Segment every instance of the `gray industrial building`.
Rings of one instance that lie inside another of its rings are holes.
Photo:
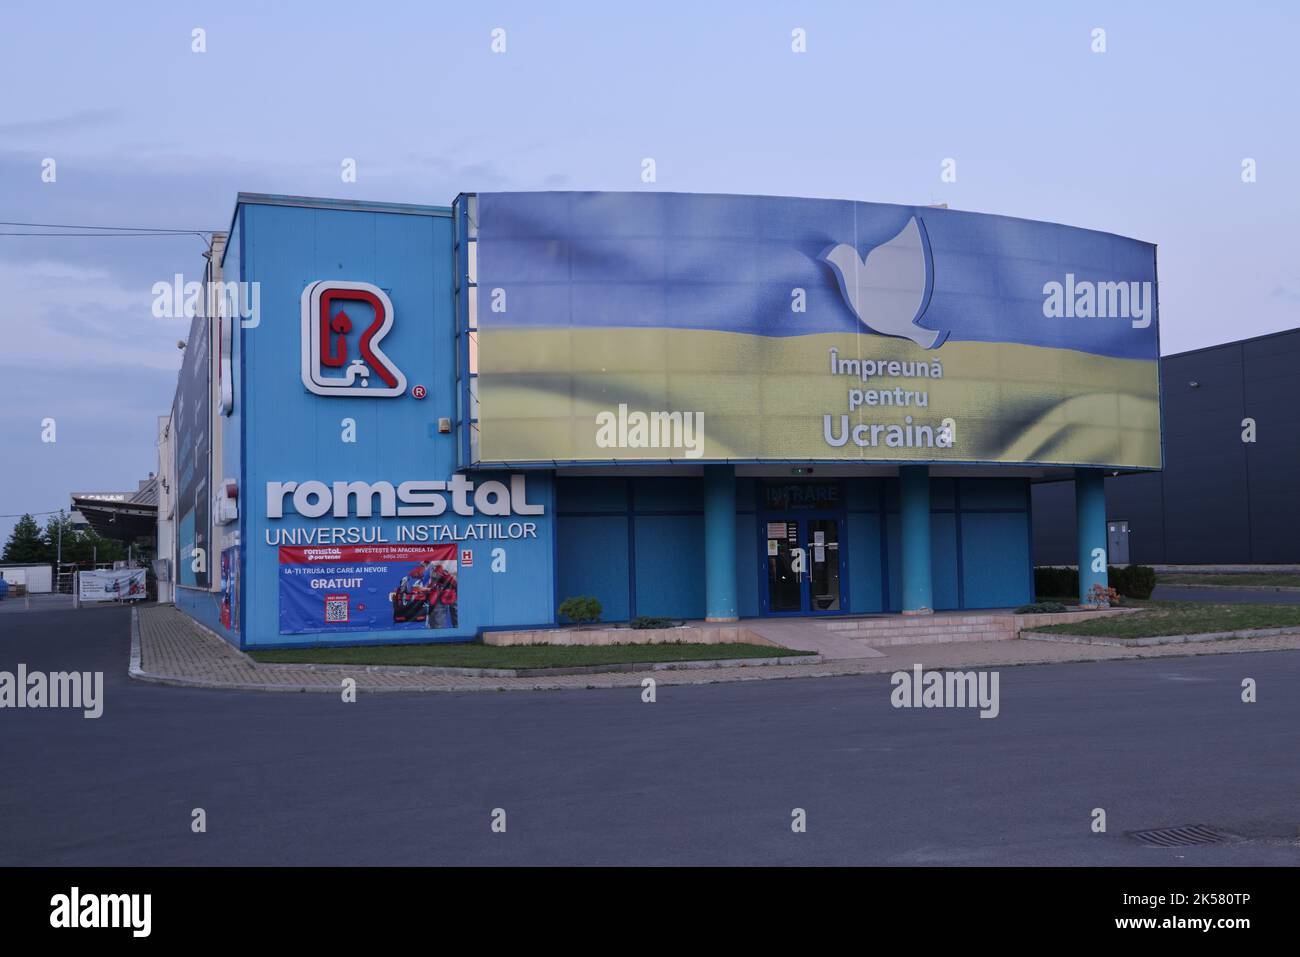
[[[1111,562],[1115,564],[1274,564],[1300,561],[1300,328],[1163,357],[1161,363],[1164,445],[1164,471],[1107,477],[1105,484]],[[1074,481],[1036,483],[1031,491],[1035,564],[1062,565],[1075,563]],[[1254,421],[1254,441],[1244,440],[1249,422]]]

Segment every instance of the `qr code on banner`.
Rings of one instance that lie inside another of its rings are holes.
[[[325,595],[325,623],[345,623],[349,621],[349,594]]]

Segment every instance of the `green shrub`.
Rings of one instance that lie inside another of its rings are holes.
[[[630,628],[640,630],[671,628],[675,623],[672,619],[661,617],[639,616],[630,622]]]
[[[1121,596],[1143,600],[1149,598],[1156,584],[1156,574],[1151,566],[1108,566],[1108,582]],[[1075,597],[1080,592],[1077,568],[1035,567],[1034,572],[1035,596],[1054,597]]]
[[[1121,567],[1111,566],[1108,570],[1109,582],[1122,596],[1143,600],[1149,598],[1156,584],[1156,574],[1153,568],[1149,566],[1130,565]]]
[[[1036,567],[1034,571],[1035,597],[1070,597],[1077,596],[1079,591],[1078,576],[1077,570],[1073,568],[1043,567]]]
[[[1067,607],[1063,604],[1053,601],[1047,601],[1023,605],[1015,609],[1015,614],[1059,613],[1067,611]]]
[[[580,625],[595,622],[599,620],[603,610],[602,606],[597,598],[590,596],[572,596],[564,600],[558,607],[558,612],[560,616]]]

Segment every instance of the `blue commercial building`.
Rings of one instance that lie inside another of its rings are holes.
[[[1075,478],[1082,596],[1106,580],[1104,474],[1161,468],[1155,251],[1149,244],[1083,229],[936,208],[779,198],[564,192],[463,194],[449,208],[240,194],[227,237],[213,246],[202,313],[194,318],[171,416],[169,438],[176,605],[240,647],[473,640],[485,630],[553,625],[565,597],[596,596],[608,622],[643,616],[719,620],[772,615],[847,615],[1016,606],[1033,599],[1031,482]]]

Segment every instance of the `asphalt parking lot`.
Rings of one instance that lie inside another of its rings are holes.
[[[1299,862],[1295,730],[1300,724],[1300,651],[1002,668],[1000,714],[990,721],[967,709],[893,709],[888,675],[661,688],[655,704],[642,703],[640,689],[362,696],[352,705],[330,696],[177,689],[128,679],[129,609],[110,607],[13,615],[0,634],[0,669],[103,670],[104,714],[93,721],[74,711],[28,709],[1,711],[0,864],[1040,864],[1287,864]],[[1141,846],[1126,831],[1190,823],[1215,825],[1239,838],[1221,846],[1159,849]],[[1259,703],[1242,704],[1239,687],[1246,676],[1258,682]],[[496,807],[507,813],[507,833],[493,833],[488,825]],[[793,809],[807,811],[807,833],[791,833]],[[1108,832],[1091,832],[1093,809],[1106,810]],[[195,807],[207,813],[207,833],[189,829]]]

